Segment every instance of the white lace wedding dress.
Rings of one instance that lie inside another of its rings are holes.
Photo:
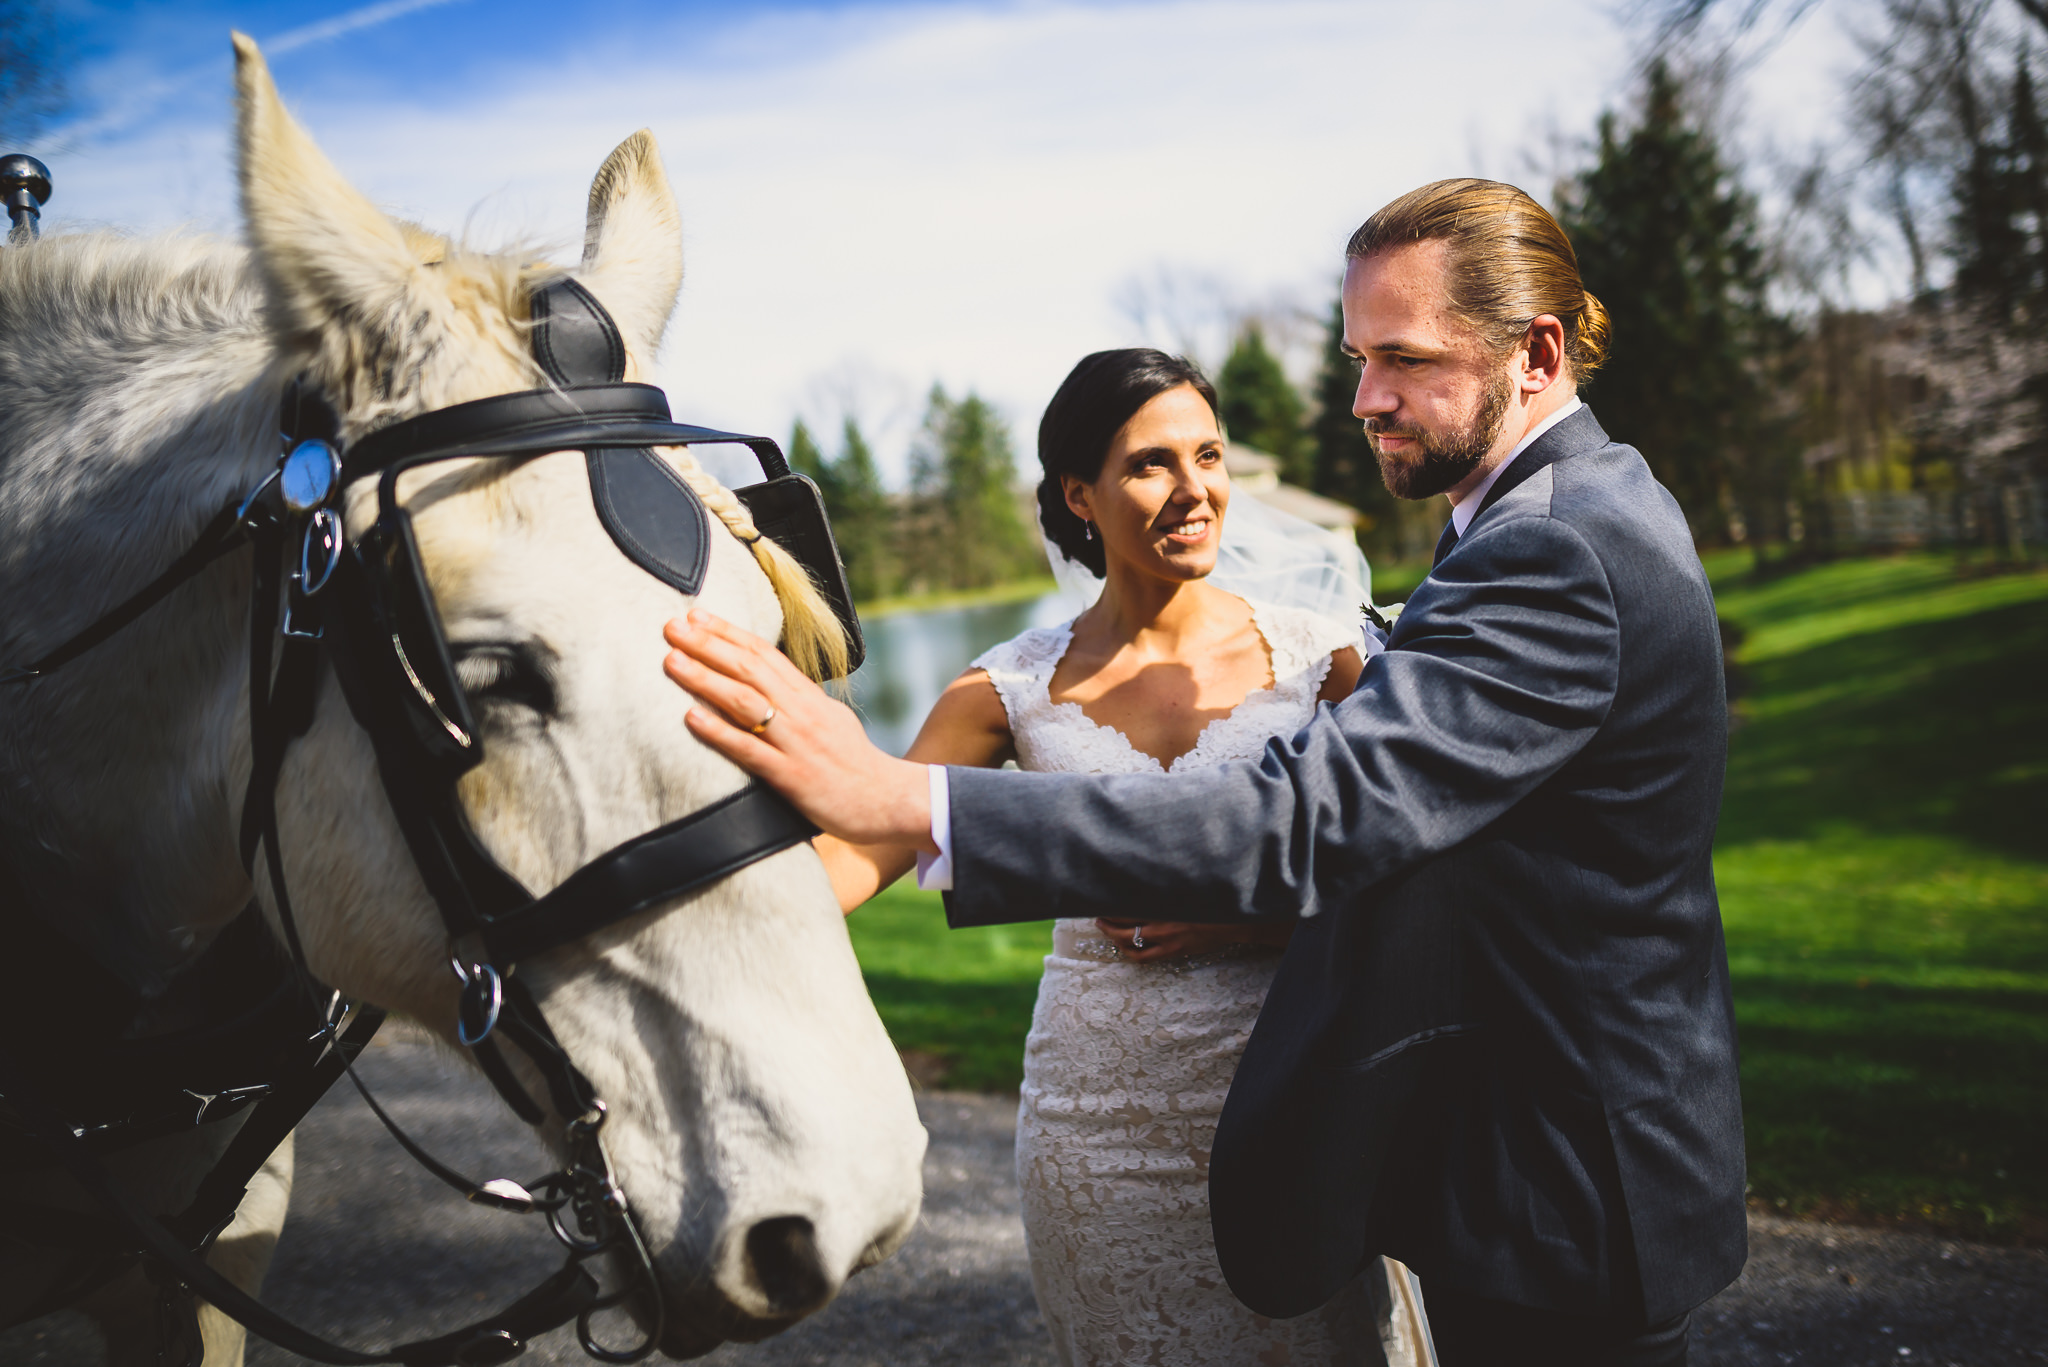
[[[1278,949],[1246,945],[1218,954],[1145,964],[1122,961],[1091,920],[1057,920],[1026,1048],[1017,1133],[1017,1167],[1035,1291],[1059,1358],[1068,1367],[1214,1367],[1385,1363],[1417,1367],[1419,1330],[1404,1270],[1378,1262],[1320,1310],[1288,1321],[1257,1316],[1231,1296],[1217,1264],[1207,1198],[1208,1160],[1225,1094],[1277,967]],[[1048,685],[1073,636],[1070,624],[1027,631],[977,658],[1002,697],[1023,769],[1097,773],[1162,773],[1159,762],[1084,714],[1080,704],[1051,702]],[[1291,735],[1311,718],[1335,649],[1360,644],[1357,630],[1305,610],[1252,604],[1254,621],[1270,652],[1274,682],[1202,730],[1194,748],[1163,769],[1174,774],[1260,753],[1271,737]]]

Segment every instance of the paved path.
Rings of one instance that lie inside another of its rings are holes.
[[[2048,1363],[2048,1254],[1971,1245],[1922,1236],[1758,1218],[1752,1222],[1752,1258],[1744,1277],[1697,1316],[1694,1367],[1795,1363],[1832,1367],[1919,1364],[1995,1367]],[[266,1299],[307,1328],[358,1346],[381,1345],[451,1327],[528,1288],[556,1264],[551,1242],[534,1224],[468,1206],[413,1166],[344,1084],[302,1126],[294,1207],[266,1289]],[[897,1257],[855,1279],[833,1307],[760,1346],[723,1348],[702,1361],[724,1367],[924,1367],[928,1364],[1047,1367],[1053,1362],[1033,1305],[1011,1172],[1012,1100],[970,1094],[925,1093],[919,1107],[931,1134],[923,1225]],[[389,1030],[368,1053],[363,1070],[384,1103],[427,1145],[472,1171],[526,1177],[546,1167],[530,1139],[473,1072],[424,1043]],[[0,1365],[13,1367],[93,1367],[100,1361],[93,1334],[73,1317],[61,1316],[0,1334]],[[568,1367],[586,1362],[568,1332],[540,1339],[520,1362]],[[250,1367],[297,1367],[303,1360],[259,1342],[249,1353]]]

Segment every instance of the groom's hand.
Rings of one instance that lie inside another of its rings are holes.
[[[664,662],[665,672],[699,702],[685,717],[690,730],[705,744],[775,787],[820,829],[855,844],[885,844],[937,853],[932,837],[927,767],[892,757],[871,744],[852,709],[831,698],[770,643],[703,610],[692,610],[686,618],[669,621],[663,635],[673,649]]]

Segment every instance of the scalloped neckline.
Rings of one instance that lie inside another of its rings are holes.
[[[1120,729],[1089,717],[1079,701],[1054,702],[1050,696],[1051,682],[1073,641],[1073,626],[1078,617],[1057,626],[1059,649],[1039,686],[1039,691],[1049,712],[1064,717],[1070,715],[1096,731],[1112,736],[1132,756],[1150,763],[1162,774],[1171,775],[1183,761],[1200,754],[1214,731],[1242,715],[1250,705],[1276,696],[1282,685],[1275,650],[1266,624],[1261,621],[1259,605],[1248,599],[1242,599],[1250,611],[1254,629],[1266,651],[1272,684],[1249,692],[1229,710],[1204,725],[1190,748],[1166,762],[1139,747]]]

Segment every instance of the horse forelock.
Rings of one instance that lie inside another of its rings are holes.
[[[523,252],[482,253],[452,246],[420,268],[406,287],[373,302],[335,305],[325,325],[292,334],[292,346],[304,354],[304,370],[338,412],[343,439],[350,441],[420,414],[475,399],[542,386],[547,382],[531,353],[528,299],[535,282],[553,269],[534,266]]]

